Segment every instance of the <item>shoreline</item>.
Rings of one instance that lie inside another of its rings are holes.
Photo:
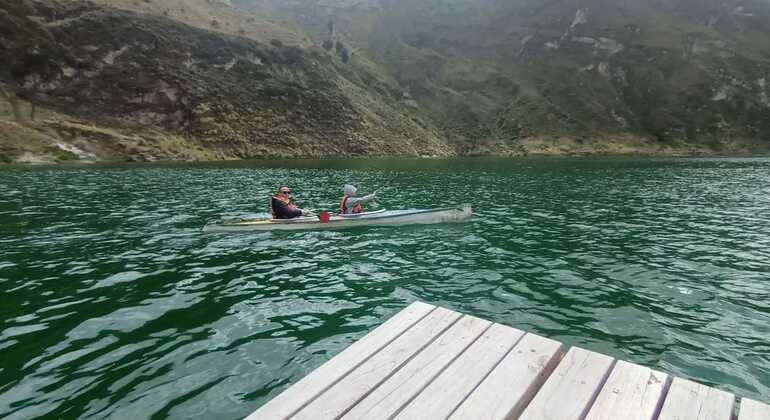
[[[493,140],[445,142],[448,154],[390,154],[362,153],[354,151],[323,154],[308,154],[298,150],[277,150],[261,155],[239,156],[240,152],[233,147],[205,147],[212,139],[189,138],[157,127],[106,127],[57,115],[51,115],[47,118],[23,124],[0,117],[0,165],[79,165],[142,162],[209,162],[282,160],[389,159],[414,159],[418,160],[478,158],[557,157],[716,157],[753,158],[770,156],[770,141],[739,139],[725,141],[695,142],[682,140],[660,141],[634,134],[598,135],[594,137],[581,137],[540,135],[503,142]],[[316,141],[322,147],[323,138]]]
[[[331,157],[293,157],[241,159],[206,160],[167,160],[161,159],[149,161],[101,160],[32,161],[0,162],[0,169],[43,168],[80,168],[105,166],[110,167],[136,167],[161,165],[180,166],[193,164],[204,165],[219,165],[248,166],[252,163],[256,166],[278,167],[291,166],[291,162],[300,163],[325,162],[389,162],[393,161],[412,162],[430,162],[475,161],[495,160],[524,161],[532,159],[545,160],[589,160],[593,158],[602,159],[639,159],[640,161],[662,159],[713,159],[717,160],[726,159],[746,160],[757,159],[770,159],[770,153],[760,154],[666,154],[631,154],[535,154],[511,156],[495,155],[473,155],[441,157],[385,156]]]

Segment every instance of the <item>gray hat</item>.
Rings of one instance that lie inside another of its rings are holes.
[[[343,189],[344,193],[345,194],[349,195],[353,195],[356,194],[357,190],[358,189],[354,186],[349,184],[345,184]]]

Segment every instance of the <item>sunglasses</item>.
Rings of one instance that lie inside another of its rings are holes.
[[[281,191],[281,193],[287,195],[292,193],[289,191]]]

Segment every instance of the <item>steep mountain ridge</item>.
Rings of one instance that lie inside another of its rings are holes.
[[[69,143],[89,155],[105,158],[153,159],[158,158],[251,158],[275,156],[297,156],[304,157],[382,155],[439,156],[453,153],[434,133],[369,90],[357,74],[339,68],[335,58],[322,49],[304,44],[296,35],[297,45],[288,45],[269,34],[235,36],[216,30],[205,30],[156,13],[138,13],[87,2],[27,2],[28,10],[15,12],[16,26],[28,25],[56,40],[42,50],[36,46],[27,46],[37,60],[47,63],[46,83],[30,83],[42,77],[41,71],[22,61],[11,65],[18,77],[5,79],[19,97],[62,116],[76,118],[75,127],[92,124],[118,131],[110,139],[73,132],[58,122],[42,121],[40,131],[57,133],[54,144]],[[2,46],[23,45],[19,30],[3,34]],[[159,133],[175,137],[175,150],[158,149]],[[12,50],[4,47],[5,58],[15,60]],[[1,143],[12,143],[13,131]],[[196,154],[183,154],[185,150],[201,151]],[[10,147],[5,154],[14,154]]]
[[[763,0],[619,0],[280,0],[98,0],[92,1],[23,0],[0,5],[0,87],[10,106],[1,103],[0,160],[13,161],[35,153],[55,158],[116,159],[219,159],[279,156],[420,156],[603,153],[683,154],[718,153],[766,153],[770,148],[770,25],[770,2]],[[38,114],[37,121],[12,122],[14,113]]]
[[[631,1],[586,0],[536,1],[472,0],[387,0],[362,2],[302,0],[239,0],[242,7],[254,6],[291,20],[317,40],[330,37],[328,26],[332,21],[335,37],[378,64],[419,107],[414,111],[435,123],[463,154],[519,147],[531,150],[533,140],[550,138],[553,145],[592,142],[602,138],[652,139],[649,147],[704,147],[723,151],[748,144],[764,149],[770,136],[770,125],[767,80],[770,67],[769,33],[770,5],[767,1],[688,1],[653,0]]]

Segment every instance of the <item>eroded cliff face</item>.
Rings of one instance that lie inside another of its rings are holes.
[[[90,2],[30,2],[34,16],[26,18],[55,39],[56,54],[50,54],[50,60],[55,61],[56,75],[33,87],[33,74],[20,82],[19,95],[64,118],[71,117],[151,142],[159,136],[141,134],[153,132],[178,138],[190,148],[208,151],[200,157],[253,158],[273,156],[317,157],[330,156],[415,155],[443,156],[453,153],[429,128],[422,127],[383,98],[370,94],[364,82],[354,76],[351,80],[341,75],[333,58],[320,49],[284,44],[278,39],[266,44],[252,39],[199,29],[167,18],[98,6]],[[172,157],[150,147],[142,153],[122,152],[116,156],[133,155],[139,159]],[[48,121],[46,128],[55,128],[60,141],[73,142],[79,137]],[[108,157],[116,151],[101,147],[101,157]]]

